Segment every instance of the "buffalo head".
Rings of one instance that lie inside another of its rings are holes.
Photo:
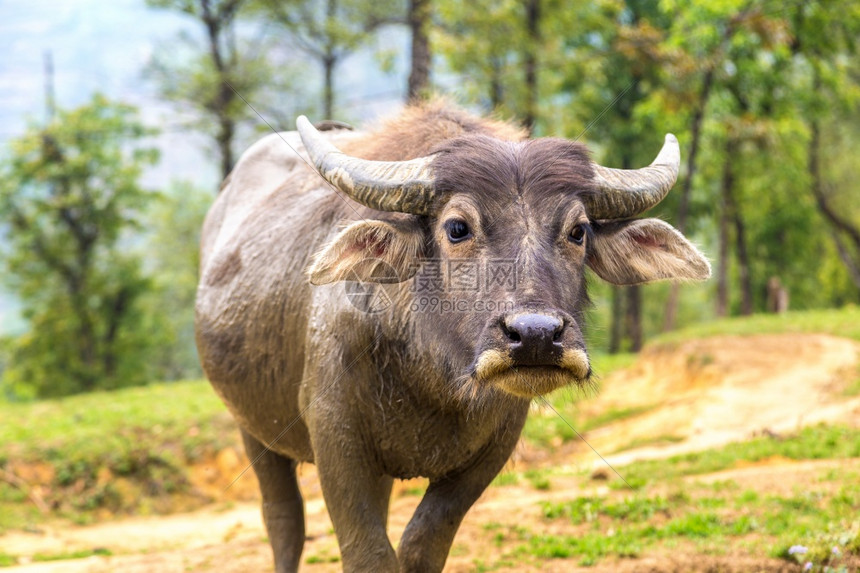
[[[674,228],[658,219],[631,219],[660,202],[676,181],[680,159],[678,141],[670,134],[651,166],[633,170],[608,169],[591,161],[583,145],[555,138],[512,142],[474,134],[450,140],[428,156],[400,162],[369,161],[343,154],[301,116],[297,126],[307,151],[320,174],[336,188],[373,211],[372,219],[355,222],[344,229],[318,253],[308,273],[313,284],[355,280],[383,283],[410,280],[437,288],[401,288],[397,297],[400,311],[413,310],[410,320],[413,342],[432,348],[457,393],[464,395],[502,390],[517,397],[530,398],[569,384],[581,384],[590,378],[591,369],[583,338],[584,312],[587,305],[585,266],[613,285],[630,285],[665,279],[705,280],[711,272],[706,259]]]

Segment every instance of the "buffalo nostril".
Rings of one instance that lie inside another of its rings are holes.
[[[519,333],[515,330],[510,329],[506,326],[504,322],[502,322],[501,327],[505,335],[510,341],[515,342],[521,342],[521,337]]]

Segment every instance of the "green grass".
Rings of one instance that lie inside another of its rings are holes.
[[[312,555],[305,558],[305,563],[310,564],[315,564],[336,563],[340,562],[340,555],[331,555],[326,552],[322,553],[317,555]]]
[[[845,397],[854,397],[860,394],[860,376],[850,383],[843,389],[842,394]]]
[[[666,445],[680,442],[685,440],[685,437],[672,434],[659,435],[659,436],[636,438],[615,449],[612,453],[616,453],[643,447],[650,446]]]
[[[491,484],[493,486],[499,486],[503,487],[506,486],[516,485],[520,483],[520,475],[516,472],[504,470],[496,476]]]
[[[735,317],[706,322],[691,326],[656,337],[651,343],[656,345],[677,343],[692,339],[723,335],[735,335],[744,336],[762,334],[803,333],[820,333],[860,340],[860,307],[850,306],[840,309],[789,312],[781,315],[767,314],[759,314],[746,317]]]
[[[0,428],[0,442],[4,447],[0,456],[0,461],[7,461],[11,454],[31,458],[60,450],[77,458],[110,457],[111,451],[121,451],[128,446],[129,438],[138,433],[157,438],[163,442],[177,442],[192,457],[201,446],[209,443],[212,437],[207,427],[219,414],[227,412],[220,400],[205,380],[165,384],[158,384],[109,392],[97,392],[54,400],[48,400],[27,404],[0,404],[0,416],[5,422]],[[199,431],[188,433],[195,425]]]
[[[535,489],[543,491],[547,491],[551,489],[551,481],[549,477],[549,472],[545,470],[535,469],[525,470],[523,475],[529,482],[531,486]]]
[[[37,553],[32,556],[32,560],[35,562],[44,562],[74,559],[80,559],[96,555],[99,556],[110,556],[113,554],[110,550],[103,548],[97,548],[89,550],[81,550],[70,552],[65,552],[45,554]]]
[[[46,562],[87,558],[93,556],[110,556],[114,554],[108,549],[103,548],[94,548],[74,551],[70,552],[46,553],[37,553],[29,557],[32,562]],[[9,567],[17,565],[20,560],[15,556],[0,552],[0,567]]]
[[[776,455],[795,460],[860,458],[860,428],[819,425],[779,439],[763,437],[693,454],[678,456],[667,460],[638,462],[619,468],[627,481],[636,485],[634,493],[617,478],[609,493],[539,504],[546,526],[527,528],[519,524],[492,523],[484,526],[494,545],[508,549],[501,559],[536,565],[550,559],[568,559],[586,567],[609,557],[637,557],[653,549],[685,547],[689,553],[735,554],[740,546],[749,556],[767,556],[794,561],[787,549],[796,544],[809,548],[803,560],[815,563],[816,571],[839,570],[840,563],[860,563],[860,483],[856,469],[836,467],[822,471],[821,478],[797,487],[791,494],[774,494],[766,481],[755,486],[761,489],[742,489],[734,480],[703,483],[688,478],[735,467],[738,461],[756,462]],[[485,570],[492,570],[496,564],[484,563]],[[833,547],[839,548],[839,557],[831,552]],[[590,487],[587,478],[583,478],[583,487]]]
[[[558,559],[573,559],[583,566],[592,565],[607,557],[637,557],[658,546],[671,547],[687,544],[696,552],[726,553],[744,543],[754,555],[793,559],[788,553],[789,546],[801,544],[809,548],[807,559],[817,563],[826,563],[835,545],[843,555],[857,556],[860,552],[860,526],[856,516],[860,514],[860,489],[851,482],[836,491],[805,491],[782,497],[748,491],[739,496],[732,488],[716,489],[705,484],[675,484],[676,492],[669,495],[622,494],[585,497],[563,502],[545,502],[540,505],[549,530],[564,532],[547,534],[517,525],[494,524],[488,528],[497,547],[513,546],[506,557],[516,556],[520,561]]]
[[[821,459],[839,459],[860,457],[860,428],[819,425],[805,428],[792,436],[786,436],[778,439],[766,436],[759,437],[743,442],[729,444],[721,448],[676,456],[664,460],[642,461],[633,463],[624,467],[621,473],[628,482],[642,480],[653,483],[685,476],[716,472],[734,467],[740,460],[753,462],[775,456],[796,460]]]
[[[187,465],[212,454],[236,440],[235,425],[219,399],[205,381],[191,381],[95,393],[33,403],[0,404],[0,468],[13,473],[28,465],[47,466],[51,482],[43,485],[45,501],[52,509],[52,516],[65,516],[82,523],[93,520],[97,510],[106,509],[112,512],[137,513],[157,512],[170,505],[166,500],[172,495],[188,493]],[[19,489],[0,481],[0,529],[19,528],[45,519]],[[153,499],[161,499],[164,503],[153,503]]]

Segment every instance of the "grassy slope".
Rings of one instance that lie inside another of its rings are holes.
[[[9,483],[19,479],[30,484],[51,510],[51,516],[67,517],[79,522],[90,521],[104,508],[112,513],[163,512],[172,508],[169,498],[178,494],[191,495],[186,466],[236,441],[234,425],[223,405],[205,381],[190,381],[90,394],[26,404],[0,404],[0,468],[4,473],[4,480],[0,482],[0,529],[29,526],[46,518],[27,499],[27,492]]]
[[[813,562],[813,571],[855,571],[860,562],[860,443],[860,428],[818,426],[805,429],[792,436],[779,438],[763,437],[707,451],[656,461],[638,462],[619,469],[625,479],[614,478],[603,491],[587,474],[548,469],[509,474],[495,483],[498,487],[527,482],[536,490],[552,491],[556,482],[575,482],[585,491],[602,492],[540,504],[543,520],[539,527],[525,527],[519,522],[482,524],[487,534],[486,543],[495,543],[505,551],[493,560],[475,563],[483,571],[527,565],[535,568],[551,559],[568,559],[579,565],[591,565],[608,558],[629,558],[657,552],[780,558],[792,562]],[[845,460],[841,463],[811,469],[803,482],[786,491],[774,492],[772,481],[776,475],[742,485],[732,478],[706,482],[697,480],[696,476],[753,464],[782,460]],[[807,549],[807,553],[792,555],[788,549],[799,544]]]
[[[653,344],[667,344],[690,339],[721,335],[735,335],[742,336],[760,334],[799,333],[820,333],[860,340],[860,307],[850,306],[842,309],[790,312],[782,315],[760,314],[747,317],[737,317],[702,323],[683,329],[662,335],[655,340]]]
[[[171,505],[145,501],[188,491],[186,465],[236,441],[235,429],[221,402],[204,381],[193,381],[100,393],[29,404],[0,404],[0,470],[20,473],[22,466],[48,466],[48,480],[40,490],[54,514],[83,522],[96,518],[104,508],[113,513],[159,511]],[[818,498],[813,508],[791,499],[761,501],[762,513],[755,523],[779,521],[791,505],[804,507],[814,515],[803,522],[806,531],[766,529],[725,516],[732,512],[709,505],[731,506],[738,492],[715,495],[696,489],[668,509],[651,512],[664,521],[667,510],[680,522],[659,527],[639,519],[632,528],[630,518],[605,509],[619,503],[652,503],[657,485],[679,485],[684,476],[730,467],[739,459],[757,460],[772,454],[797,459],[840,458],[859,455],[847,445],[860,443],[858,431],[845,428],[815,429],[837,440],[804,433],[782,442],[764,439],[656,464],[634,464],[623,471],[638,492],[619,490],[612,499],[595,499],[587,536],[567,509],[546,509],[547,521],[570,520],[571,535],[555,537],[488,524],[486,531],[497,539],[511,537],[520,542],[507,560],[574,556],[586,564],[602,557],[637,554],[647,547],[691,539],[708,547],[730,535],[749,535],[768,540],[771,555],[783,552],[789,540],[818,539],[826,545],[835,534],[857,544],[857,534],[836,517],[828,522],[827,511],[838,517],[848,510],[860,515],[856,489]],[[819,311],[721,320],[663,336],[654,343],[671,345],[680,340],[724,334],[739,335],[784,332],[822,332],[860,340],[860,309],[852,308],[835,311]],[[560,414],[531,416],[523,436],[536,448],[552,449],[561,442],[577,438],[573,428],[583,432],[641,412],[627,411],[607,412],[598,419],[581,420],[569,392],[555,394],[550,402]],[[24,527],[44,520],[22,490],[0,480],[0,528]],[[595,371],[602,375],[631,364],[634,356],[594,356]],[[522,476],[537,489],[551,488],[552,470],[530,471]],[[627,536],[606,536],[606,529],[631,531]],[[849,475],[837,473],[831,479],[848,484]],[[117,491],[117,481],[135,486],[130,490]],[[830,537],[818,535],[829,526],[833,531]],[[518,479],[508,475],[499,485]],[[690,534],[688,528],[706,533]]]

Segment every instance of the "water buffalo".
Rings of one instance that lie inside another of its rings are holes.
[[[238,162],[206,218],[202,238],[201,276],[196,305],[197,344],[205,373],[238,422],[262,492],[263,512],[277,571],[296,571],[305,539],[303,505],[295,474],[298,462],[315,462],[346,571],[441,571],[456,532],[467,510],[502,468],[518,440],[531,399],[563,386],[587,384],[592,373],[582,333],[587,302],[585,266],[612,284],[629,285],[664,279],[704,279],[710,275],[708,262],[677,230],[660,220],[631,218],[657,204],[675,183],[679,164],[678,142],[671,134],[653,164],[638,170],[611,169],[592,163],[583,145],[560,139],[527,139],[511,125],[474,117],[439,103],[413,107],[373,132],[319,131],[301,116],[295,132],[268,135],[249,149]],[[395,552],[387,536],[387,514],[393,478],[429,477],[429,485]]]

